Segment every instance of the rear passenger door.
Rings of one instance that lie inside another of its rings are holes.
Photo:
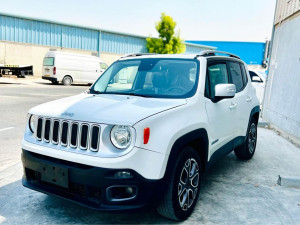
[[[248,80],[245,72],[244,65],[241,63],[237,61],[229,61],[228,63],[230,83],[231,83],[235,84],[236,88],[236,93],[234,99],[236,106],[235,110],[233,111],[235,119],[234,123],[236,124],[237,128],[237,136],[244,136],[243,132],[248,125],[250,112],[249,106],[252,104],[249,104],[252,100],[250,96],[247,95],[247,88],[246,88]],[[238,144],[240,143],[235,143]]]
[[[211,148],[210,154],[212,155],[215,151],[229,142],[236,136],[237,129],[235,121],[235,113],[232,107],[234,103],[234,98],[228,99],[223,99],[217,102],[213,102],[212,99],[214,99],[215,93],[215,85],[220,84],[226,84],[230,83],[228,69],[226,61],[212,61],[208,63],[206,76],[205,95],[205,104],[207,115],[209,120],[210,136],[210,150]],[[229,144],[223,150],[223,154],[228,153],[232,149],[233,145]]]

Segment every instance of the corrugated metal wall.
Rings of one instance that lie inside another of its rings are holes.
[[[145,37],[141,37],[132,35],[118,33],[93,29],[55,23],[47,21],[31,19],[32,18],[22,18],[10,15],[0,14],[0,40],[6,41],[26,43],[40,45],[68,48],[80,49],[98,52],[106,52],[123,54],[136,53],[143,53],[147,52]],[[186,53],[192,54],[193,53],[198,53],[204,49],[213,49],[210,47],[198,46],[186,44]]]
[[[62,25],[32,20],[25,19],[6,16],[0,15],[0,40],[34,44],[69,48],[86,49],[84,50],[98,51],[98,40],[99,36],[98,31],[94,30]]]
[[[298,0],[278,0],[277,3],[277,5],[275,17],[275,24],[281,23],[281,22],[297,12],[300,11],[300,1]]]
[[[102,52],[112,52],[124,54],[139,52],[140,53],[146,53],[147,51],[146,46],[146,42],[145,38],[136,37],[112,33],[101,31],[101,35],[100,50]]]

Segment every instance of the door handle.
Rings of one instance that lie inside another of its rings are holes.
[[[248,96],[246,99],[247,102],[251,102],[252,101],[252,97]]]
[[[228,107],[231,109],[235,109],[237,106],[238,105],[234,103],[230,103],[232,104]]]

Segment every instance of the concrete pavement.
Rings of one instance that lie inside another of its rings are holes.
[[[271,130],[258,128],[258,140],[256,152],[252,160],[246,162],[237,160],[233,153],[216,163],[207,174],[203,181],[199,199],[195,211],[187,221],[180,223],[185,224],[300,224],[300,190],[277,185],[278,175],[285,176],[300,176],[300,149]],[[26,121],[27,112],[31,107],[44,102],[83,92],[88,86],[77,86],[65,87],[61,85],[53,86],[46,82],[33,79],[24,81],[9,79],[5,81],[0,77],[0,223],[9,224],[107,224],[147,224],[178,223],[161,217],[154,210],[137,214],[111,214],[94,211],[70,202],[27,189],[21,185],[22,167],[20,160],[22,138]]]

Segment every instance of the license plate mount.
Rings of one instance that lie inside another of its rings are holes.
[[[60,167],[44,164],[41,169],[42,169],[41,174],[41,180],[49,183],[54,184],[61,187],[68,188],[68,170],[69,169]]]

